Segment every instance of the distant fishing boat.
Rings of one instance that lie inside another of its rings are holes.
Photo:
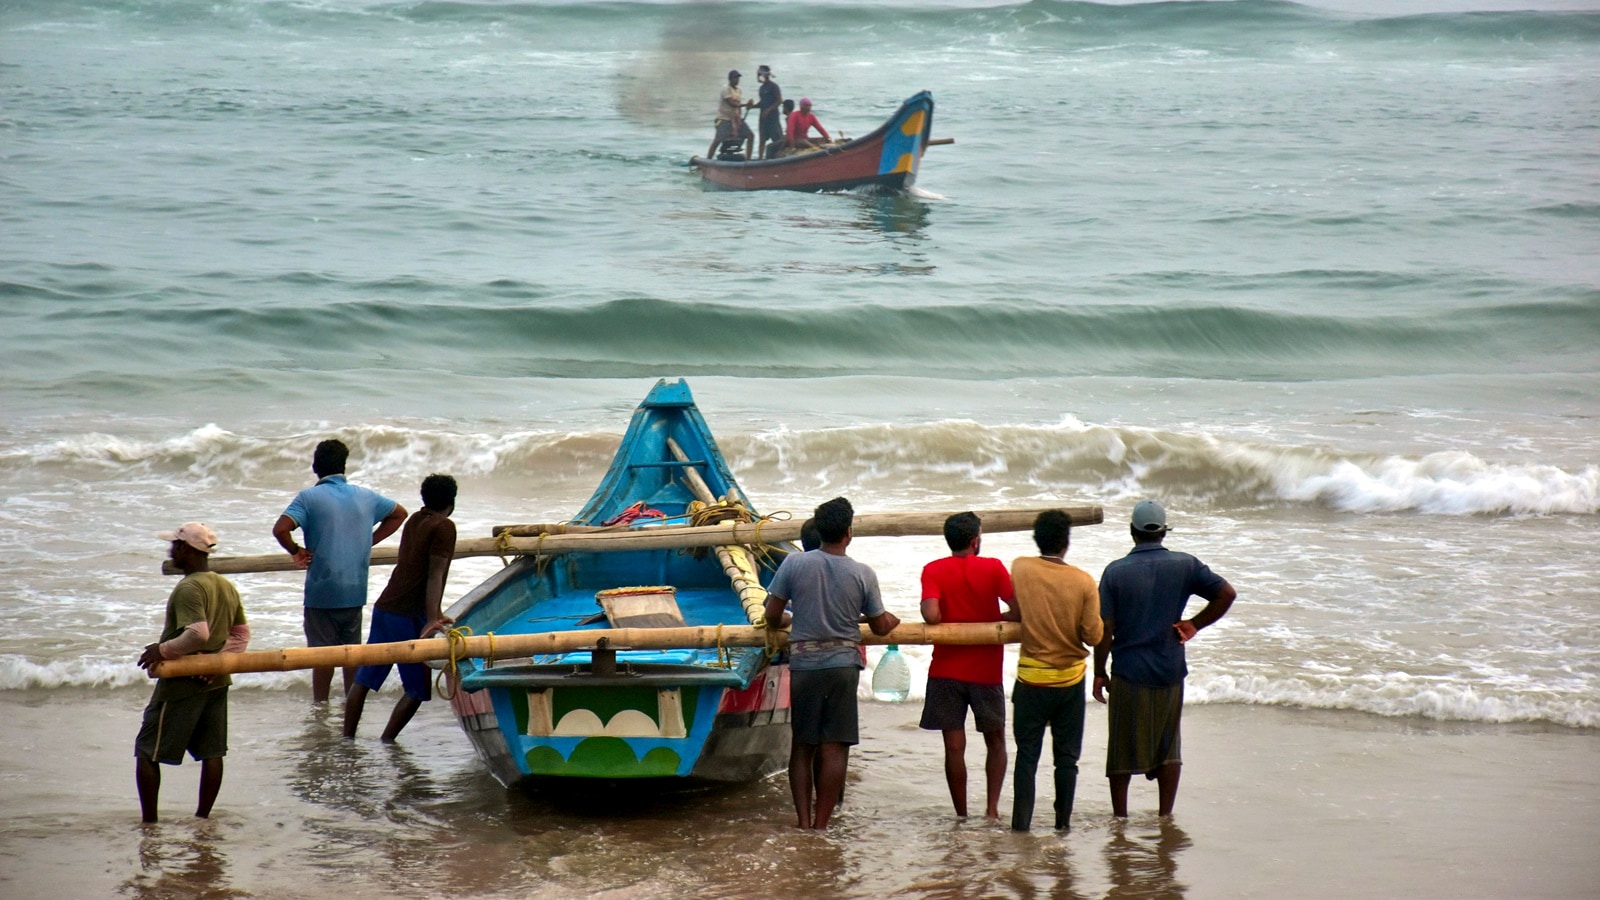
[[[784,769],[790,749],[788,666],[770,663],[764,647],[644,650],[599,646],[578,651],[487,663],[482,659],[460,660],[452,706],[465,732],[496,778],[506,785],[557,779],[659,779],[687,783],[748,782]],[[745,547],[695,551],[674,549],[568,553],[552,557],[523,556],[471,591],[448,611],[459,628],[498,636],[591,628],[743,625],[764,623],[765,590],[777,560],[758,561]],[[756,515],[725,462],[685,383],[660,381],[637,408],[609,470],[585,507],[572,521],[578,526],[638,529],[669,522],[682,523],[694,513],[714,519]],[[794,547],[784,542],[775,551],[779,558]]]
[[[934,105],[931,93],[923,91],[908,99],[889,120],[866,136],[817,150],[771,159],[732,161],[694,157],[690,164],[697,168],[708,188],[720,190],[776,190],[825,191],[869,187],[900,191],[913,185],[924,150],[930,145],[949,141],[930,141]]]

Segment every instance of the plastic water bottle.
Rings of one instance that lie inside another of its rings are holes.
[[[876,700],[888,702],[904,702],[909,694],[911,674],[908,662],[899,650],[897,645],[889,645],[886,651],[880,658],[874,670],[872,678],[872,688],[873,696]]]

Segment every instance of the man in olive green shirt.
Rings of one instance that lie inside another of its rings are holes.
[[[227,751],[227,690],[232,677],[226,676],[160,678],[147,706],[136,742],[136,781],[144,822],[157,822],[157,802],[161,779],[158,763],[180,765],[185,751],[202,764],[196,817],[207,818],[219,792],[223,776],[223,759]],[[170,542],[170,558],[185,575],[169,596],[161,641],[146,646],[137,663],[147,671],[158,662],[197,653],[242,652],[248,644],[250,632],[237,590],[227,579],[209,570],[209,556],[218,542],[215,532],[203,523],[191,522],[158,537]]]

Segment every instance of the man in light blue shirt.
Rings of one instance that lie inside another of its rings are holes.
[[[344,476],[349,450],[341,441],[330,439],[317,444],[312,467],[319,480],[315,485],[299,492],[274,525],[273,535],[301,569],[306,569],[304,626],[308,647],[361,644],[363,609],[367,600],[367,583],[372,547],[398,530],[407,518],[407,511],[395,501],[366,488],[349,484]],[[313,702],[327,702],[330,693],[333,667],[313,669]],[[356,669],[345,666],[342,674],[346,694]],[[302,528],[306,544],[303,548],[294,542],[292,531]]]

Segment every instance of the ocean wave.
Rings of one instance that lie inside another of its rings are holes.
[[[1600,704],[1591,692],[1561,693],[1545,690],[1517,691],[1391,672],[1382,675],[1326,677],[1315,679],[1258,675],[1243,676],[1191,673],[1185,686],[1185,703],[1233,703],[1363,712],[1390,717],[1419,717],[1433,720],[1489,723],[1548,722],[1569,727],[1600,728]]]
[[[1593,290],[1571,288],[1497,292],[1514,298],[1465,306],[1443,319],[1434,309],[1380,305],[1385,297],[1410,295],[1425,276],[1431,292],[1480,295],[1486,285],[1471,276],[1319,271],[1234,275],[1194,272],[1141,272],[1100,279],[1057,305],[1008,299],[995,287],[981,305],[927,296],[913,304],[788,305],[669,300],[643,296],[554,298],[523,282],[499,281],[477,289],[411,277],[351,282],[303,273],[282,278],[317,278],[319,290],[336,296],[312,306],[301,301],[302,289],[282,288],[285,299],[246,307],[204,298],[157,308],[125,298],[101,301],[92,312],[75,314],[71,327],[92,326],[66,350],[49,303],[18,311],[7,369],[32,381],[90,355],[127,376],[159,375],[164,337],[179,330],[197,337],[193,365],[214,372],[219,368],[335,370],[388,364],[396,358],[425,358],[444,371],[520,377],[652,377],[658,374],[808,377],[860,374],[997,378],[1090,374],[1281,380],[1501,371],[1504,359],[1538,359],[1545,371],[1589,370],[1600,334]],[[1303,298],[1288,309],[1270,309],[1283,294]],[[1148,371],[1151,358],[1163,360],[1159,373]],[[796,336],[803,336],[807,353],[796,353]]]
[[[718,439],[746,488],[760,494],[788,485],[828,484],[828,489],[926,497],[984,489],[997,498],[1051,498],[1065,493],[1112,502],[1150,494],[1187,506],[1220,509],[1306,504],[1343,512],[1445,515],[1593,515],[1600,512],[1600,464],[1568,469],[1529,460],[1493,460],[1459,449],[1412,456],[1344,452],[1318,445],[1279,444],[1187,431],[1090,424],[1069,417],[1054,425],[989,425],[967,420],[745,432],[725,430]],[[447,429],[424,423],[349,425],[248,436],[210,425],[166,437],[130,438],[97,432],[0,446],[0,470],[25,483],[34,473],[53,481],[65,475],[106,484],[170,482],[176,476],[195,484],[276,485],[302,478],[316,442],[334,436],[349,444],[361,478],[413,478],[418,472],[443,471],[486,481],[519,481],[536,471],[544,484],[597,482],[620,441],[620,430],[502,432]]]
[[[0,690],[24,690],[80,688],[104,688],[117,689],[149,686],[152,682],[145,672],[128,661],[114,662],[84,658],[39,663],[20,656],[0,656]],[[254,673],[235,677],[234,687],[264,690],[281,690],[310,682],[309,671],[277,673]]]
[[[102,27],[251,29],[322,36],[369,31],[395,23],[429,28],[506,29],[542,43],[560,39],[565,47],[607,48],[634,30],[693,39],[702,48],[736,36],[757,36],[776,41],[812,35],[820,29],[873,41],[910,35],[945,46],[1018,39],[1060,47],[1089,47],[1155,41],[1182,46],[1209,46],[1248,53],[1316,40],[1425,48],[1431,43],[1480,43],[1505,51],[1508,46],[1581,45],[1600,39],[1600,16],[1590,11],[1435,12],[1415,15],[1363,15],[1278,0],[1242,0],[1105,4],[1064,0],[1037,0],[1008,4],[914,3],[909,0],[768,4],[705,2],[502,2],[498,0],[371,0],[356,3],[264,0],[114,0],[70,5],[38,0],[8,5],[36,27],[59,27],[62,23],[86,21]]]
[[[497,473],[522,473],[533,467],[563,466],[596,475],[605,469],[620,440],[620,432],[517,432],[491,434],[399,425],[338,426],[270,435],[245,435],[210,424],[169,437],[137,438],[95,433],[39,440],[0,448],[0,470],[67,470],[79,476],[107,481],[167,481],[176,475],[198,484],[272,482],[284,476],[297,477],[304,475],[317,442],[332,437],[346,442],[361,472],[379,475],[447,470],[461,476],[493,478]]]
[[[811,432],[782,431],[724,443],[744,468],[782,483],[810,481],[824,467],[832,484],[846,490],[865,483],[903,485],[905,491],[936,491],[951,484],[990,485],[997,496],[1046,498],[1069,492],[1113,501],[1152,495],[1191,506],[1230,508],[1295,503],[1312,504],[1343,512],[1454,515],[1505,514],[1509,515],[1600,514],[1600,464],[1572,471],[1538,463],[1492,462],[1462,451],[1441,451],[1414,458],[1342,453],[1322,447],[1249,442],[1206,434],[1084,424],[1071,419],[1056,427],[984,426],[967,420],[907,426],[863,426]]]

